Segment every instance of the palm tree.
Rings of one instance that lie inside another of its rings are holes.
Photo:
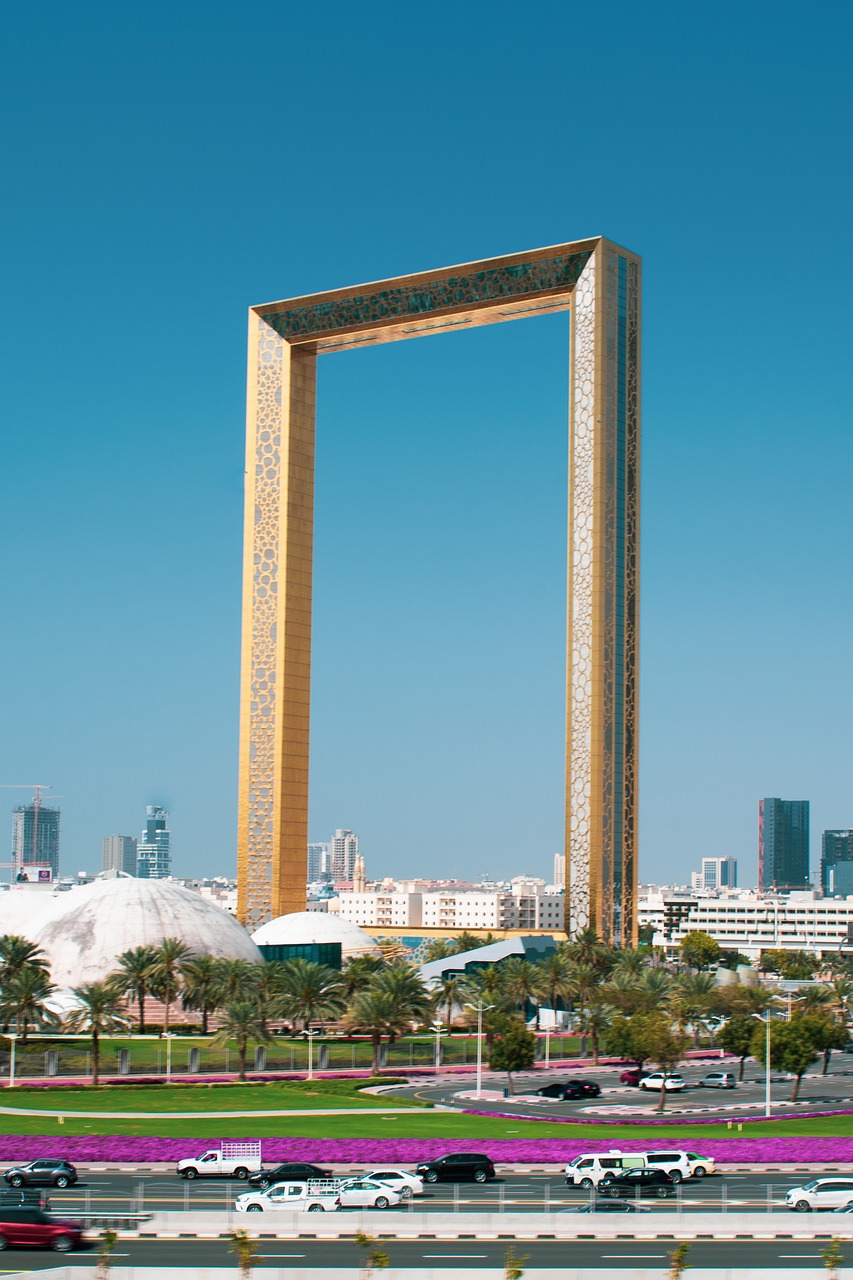
[[[269,1043],[272,1039],[266,1027],[263,1012],[258,1001],[251,999],[241,999],[227,1004],[222,1011],[220,1029],[212,1041],[212,1045],[226,1045],[229,1040],[236,1040],[240,1066],[238,1078],[242,1081],[246,1079],[246,1062],[249,1040],[259,1043]]]
[[[293,958],[282,963],[279,972],[279,992],[272,1002],[276,1017],[282,1017],[294,1026],[305,1028],[314,1020],[326,1021],[339,1018],[344,1006],[343,985],[338,972],[324,965],[301,958]]]
[[[236,1001],[241,1002],[256,997],[262,965],[243,959],[218,958],[216,964],[218,987],[218,1000],[220,1005],[225,1005]]]
[[[149,978],[151,991],[161,1000],[164,1006],[164,1016],[163,1035],[167,1036],[169,1032],[169,1017],[171,1003],[175,1000],[181,989],[182,977],[181,966],[191,955],[190,949],[178,937],[165,938],[154,950]]]
[[[458,953],[451,939],[447,938],[434,938],[427,943],[424,952],[424,956],[425,962],[430,962],[445,959]]]
[[[424,984],[419,972],[413,965],[405,961],[398,961],[389,965],[376,975],[367,990],[387,995],[393,1000],[402,1020],[401,1030],[405,1030],[413,1023],[423,1023],[429,1018],[432,1011],[432,999]],[[393,1029],[388,1035],[392,1044],[399,1032]]]
[[[600,940],[595,930],[591,925],[577,932],[567,947],[569,958],[577,965],[590,967],[598,972],[599,976],[603,976],[611,969],[615,956],[614,949],[608,946]]]
[[[35,968],[47,973],[49,968],[48,960],[41,948],[22,936],[9,934],[0,937],[0,987],[3,987],[24,968]]]
[[[482,968],[476,968],[471,971],[466,972],[462,980],[462,987],[466,1005],[475,1006],[480,1002],[491,1005],[500,1011],[507,1012],[512,1008],[512,999],[506,990],[501,971],[496,965],[489,965]]]
[[[648,956],[643,954],[642,951],[627,948],[618,952],[612,971],[611,977],[612,981],[619,975],[639,977],[648,966]]]
[[[835,993],[829,985],[822,984],[812,987],[799,987],[792,997],[798,1002],[797,1012],[805,1014],[824,1011],[828,1008],[836,1004]]]
[[[593,1065],[597,1066],[599,1062],[599,1050],[601,1038],[609,1029],[617,1012],[613,1007],[599,1000],[592,1000],[581,1016],[579,1026],[582,1036],[591,1038]]]
[[[445,1020],[449,1031],[451,1027],[454,1008],[458,1007],[462,1000],[462,980],[457,976],[445,977],[440,980],[439,986],[433,991],[433,996],[437,1013],[443,1009],[445,1013]]]
[[[345,997],[348,1001],[354,994],[367,988],[377,973],[381,972],[385,965],[384,957],[364,954],[349,960],[343,968],[342,975]]]
[[[42,969],[35,967],[24,967],[4,985],[0,1002],[0,1022],[6,1025],[14,1021],[23,1046],[27,1044],[29,1026],[40,1030],[52,1030],[61,1026],[61,1019],[45,1002],[56,989]]]
[[[675,1016],[682,1034],[687,1021],[693,1025],[694,1048],[698,1049],[701,1030],[711,1009],[711,1005],[718,989],[714,976],[708,973],[683,973],[672,981],[669,996],[669,1007]]]
[[[201,1031],[203,1035],[208,1035],[208,1017],[220,1004],[220,985],[218,960],[210,955],[202,955],[186,960],[181,967],[182,984],[181,1003],[184,1009],[201,1012]]]
[[[375,1074],[381,1069],[379,1059],[381,1043],[384,1036],[397,1037],[410,1022],[406,1012],[402,1010],[394,995],[387,991],[369,988],[356,993],[343,1019],[345,1027],[350,1031],[370,1035],[372,1047],[372,1068]]]
[[[151,992],[151,971],[157,950],[152,946],[137,946],[120,954],[118,958],[119,967],[116,973],[116,981],[123,981],[127,990],[131,992],[137,1003],[139,1020],[138,1026],[139,1034],[145,1034],[145,999]]]
[[[565,1003],[571,992],[570,976],[571,972],[571,962],[562,949],[558,948],[556,952],[541,962],[539,966],[541,974],[543,988],[550,1008],[554,1014],[554,1023],[556,1027],[557,1004],[561,1001]]]
[[[585,1010],[594,993],[598,990],[601,984],[601,975],[593,965],[574,962],[571,967],[569,979],[569,988],[573,1001],[577,1005],[582,1019]],[[586,1049],[586,1037],[581,1033],[580,1055],[584,1056]]]
[[[461,954],[468,951],[478,949],[494,940],[491,934],[484,938],[464,930],[453,939],[453,950],[451,954]]]
[[[91,1037],[92,1055],[92,1084],[97,1085],[99,1081],[99,1068],[100,1036],[127,1031],[128,1022],[123,1016],[123,990],[109,981],[95,982],[73,989],[73,994],[79,1002],[79,1007],[69,1014],[65,1023],[66,1030],[73,1033],[88,1031]]]
[[[539,1023],[539,999],[545,994],[541,970],[539,966],[521,957],[515,956],[504,961],[501,967],[505,989],[514,1002],[514,1006],[524,1018],[528,1002],[534,1004],[536,1009],[536,1028]]]

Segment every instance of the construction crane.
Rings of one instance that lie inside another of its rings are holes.
[[[34,811],[33,830],[33,863],[38,863],[38,847],[37,843],[38,833],[38,819],[41,806],[41,791],[52,790],[52,784],[0,784],[0,789],[25,789],[34,791],[33,806]],[[8,863],[0,863],[1,867],[10,867],[14,870],[19,866],[16,860]],[[23,849],[21,855],[21,867],[23,864]]]

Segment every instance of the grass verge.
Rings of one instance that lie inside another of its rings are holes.
[[[47,1112],[60,1111],[67,1115],[77,1111],[129,1112],[244,1111],[248,1113],[289,1108],[297,1110],[357,1107],[369,1110],[389,1104],[422,1108],[428,1104],[413,1099],[390,1097],[383,1098],[362,1092],[367,1085],[393,1083],[393,1077],[374,1080],[330,1080],[236,1084],[118,1085],[67,1087],[52,1090],[19,1088],[4,1090],[0,1096],[0,1106],[15,1106]],[[11,1132],[4,1118],[3,1129]],[[36,1123],[42,1123],[39,1117],[32,1117]]]

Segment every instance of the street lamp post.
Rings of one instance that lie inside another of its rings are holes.
[[[482,1037],[483,1033],[482,1029],[483,1017],[484,1012],[494,1009],[494,1005],[484,1005],[482,997],[475,1006],[478,1017],[477,1046],[476,1079],[476,1091],[475,1095],[478,1100],[482,1098]]]
[[[441,1046],[440,1037],[443,1030],[443,1026],[440,1020],[435,1020],[432,1025],[435,1033],[434,1068],[436,1075],[440,1069],[441,1051]]]
[[[545,1030],[545,1067],[548,1068],[550,1064],[550,1026],[546,1025]]]
[[[17,1034],[9,1034],[10,1048],[10,1062],[9,1087],[14,1087],[15,1083],[16,1057],[16,1046]]]
[[[770,1011],[768,1010],[764,1016],[757,1014],[751,1015],[758,1020],[764,1022],[766,1034],[765,1047],[765,1118],[771,1118],[771,1075],[770,1052]]]
[[[308,1040],[308,1065],[307,1080],[313,1080],[313,1039],[316,1033],[314,1029],[307,1028],[305,1033]]]
[[[166,1033],[166,1080],[167,1086],[171,1081],[171,1059],[172,1033]]]

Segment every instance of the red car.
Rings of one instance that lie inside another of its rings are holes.
[[[50,1248],[57,1251],[66,1252],[78,1246],[83,1235],[80,1222],[57,1217],[36,1206],[0,1207],[0,1250],[29,1246],[40,1248]]]
[[[641,1071],[635,1068],[624,1070],[619,1077],[620,1083],[638,1087],[641,1079],[651,1074],[646,1071]]]

